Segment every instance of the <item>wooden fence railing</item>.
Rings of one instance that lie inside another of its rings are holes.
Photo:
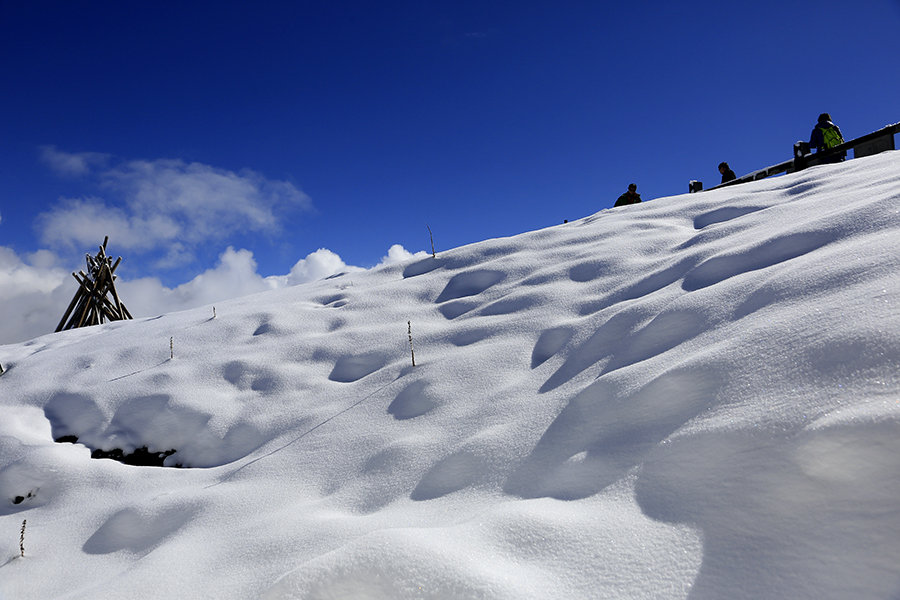
[[[900,122],[882,128],[876,131],[846,142],[827,151],[810,154],[809,144],[805,142],[797,142],[794,146],[794,157],[790,160],[755,171],[728,182],[706,189],[711,190],[766,178],[777,174],[797,172],[809,167],[830,162],[837,156],[852,149],[855,158],[873,155],[882,152],[896,149],[894,135],[900,132]],[[702,182],[693,179],[689,184],[689,192],[703,191]]]

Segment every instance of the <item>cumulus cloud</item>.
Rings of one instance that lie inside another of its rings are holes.
[[[321,248],[294,264],[287,276],[275,276],[268,278],[278,287],[289,286],[321,279],[340,273],[359,271],[364,269],[347,265],[337,254],[327,249]]]
[[[273,287],[291,286],[311,281],[319,280],[336,274],[357,272],[365,270],[359,267],[348,265],[342,260],[340,256],[328,249],[321,248],[294,264],[287,276],[272,276],[268,278]],[[424,257],[428,255],[424,252],[410,253],[402,245],[396,244],[389,248],[388,253],[375,268],[401,263],[415,257]]]
[[[76,285],[68,271],[58,265],[54,254],[44,251],[22,258],[9,248],[0,247],[0,303],[4,308],[4,318],[0,320],[0,344],[29,339],[53,331],[70,300]]]
[[[252,251],[228,247],[220,256],[215,265],[187,282],[172,288],[166,287],[158,278],[150,277],[131,280],[119,278],[116,284],[117,291],[131,313],[137,318],[190,309],[254,293],[312,282],[340,273],[359,272],[366,270],[346,264],[339,255],[327,249],[319,249],[296,262],[288,274],[263,277],[258,270]],[[19,342],[53,332],[78,286],[67,270],[59,266],[59,258],[53,253],[44,249],[21,259],[12,249],[0,247],[0,300],[6,308],[6,318],[0,320],[0,344]],[[423,252],[412,254],[399,245],[393,245],[378,266],[389,265],[427,254]]]
[[[412,258],[423,258],[428,256],[427,252],[421,251],[414,254],[408,251],[401,244],[394,244],[389,249],[387,255],[383,257],[380,263],[380,266],[386,266],[405,262]]]
[[[235,172],[198,163],[189,163],[179,160],[132,160],[113,165],[111,159],[102,160],[92,154],[71,154],[49,147],[44,149],[44,159],[57,173],[88,174],[107,197],[72,198],[62,199],[49,210],[41,214],[36,221],[42,243],[54,248],[73,249],[93,246],[106,235],[112,237],[118,247],[157,254],[157,267],[165,268],[192,258],[195,250],[202,244],[224,240],[235,234],[278,234],[283,215],[296,210],[311,209],[311,200],[290,182],[270,180],[251,170]]]
[[[117,284],[117,290],[134,316],[149,316],[155,314],[179,311],[275,288],[275,285],[257,273],[257,264],[249,250],[235,250],[230,246],[220,257],[216,265],[195,277],[191,280],[174,288],[168,288],[155,278],[144,278],[133,280],[123,280]]]

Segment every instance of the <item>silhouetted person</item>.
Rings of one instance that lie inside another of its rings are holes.
[[[722,176],[721,183],[723,184],[730,181],[736,179],[736,175],[730,168],[727,162],[721,162],[718,166],[718,170]]]
[[[831,117],[829,113],[822,113],[818,118],[818,122],[811,132],[809,144],[811,149],[815,149],[818,152],[826,151],[839,145],[844,143],[844,139],[838,126],[831,121]],[[846,151],[844,151],[825,162],[842,162],[846,157]]]
[[[628,185],[628,191],[620,196],[615,203],[614,207],[640,203],[641,201],[640,195],[636,193],[636,184],[632,183]]]

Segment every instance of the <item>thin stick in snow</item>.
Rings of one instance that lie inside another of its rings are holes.
[[[411,333],[411,321],[408,321],[408,334],[411,353],[412,363],[413,368],[416,366],[415,359],[412,336]]]
[[[436,255],[434,247],[433,236],[430,226],[426,225],[427,228],[429,232],[431,244],[433,258],[436,258]]]

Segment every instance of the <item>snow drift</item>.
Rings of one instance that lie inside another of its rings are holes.
[[[890,153],[749,184],[603,211],[579,221],[443,252],[434,257],[242,298],[208,308],[54,334],[0,350],[0,592],[2,598],[497,598],[896,598],[900,593],[900,264],[900,152]],[[92,451],[155,452],[166,467],[135,466],[91,458]],[[25,556],[20,558],[19,531],[26,518]],[[411,365],[410,328],[417,360]]]

